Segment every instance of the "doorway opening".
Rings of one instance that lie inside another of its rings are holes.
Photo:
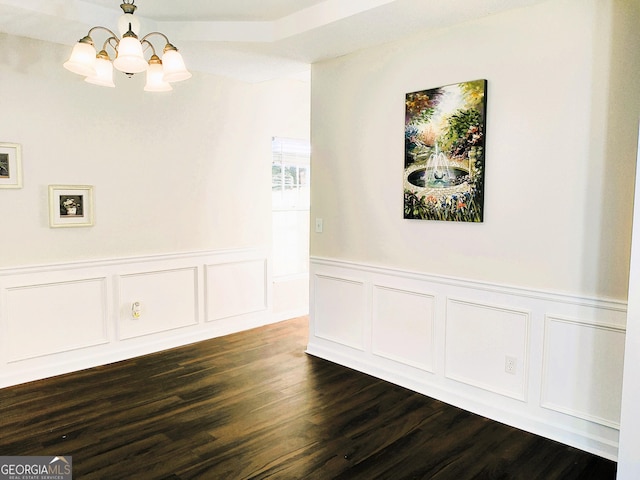
[[[275,314],[283,319],[308,314],[309,304],[309,242],[310,188],[310,144],[308,140],[277,137],[272,137],[272,210],[273,310]]]

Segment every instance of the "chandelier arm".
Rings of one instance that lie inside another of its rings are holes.
[[[151,48],[153,56],[154,55],[156,55],[156,52],[154,47],[153,44],[144,38],[140,41],[142,45],[148,47],[146,48]]]
[[[165,40],[167,44],[170,44],[168,37],[164,34],[160,32],[151,32],[147,34],[141,39],[141,42],[145,41],[149,36],[154,35],[158,35],[162,36]]]
[[[116,37],[111,37],[107,40],[109,43],[109,44],[114,50],[117,54],[119,42],[119,39]],[[115,43],[116,44],[112,43],[111,42],[112,39]]]
[[[90,37],[92,33],[96,30],[104,30],[108,32],[116,41],[120,41],[118,37],[114,32],[107,28],[102,26],[93,26],[89,31],[87,35],[88,36]]]
[[[103,45],[102,50],[106,51],[107,46],[110,46],[117,54],[118,39],[113,36],[106,39]],[[115,44],[111,43],[111,41],[115,41],[116,43]]]

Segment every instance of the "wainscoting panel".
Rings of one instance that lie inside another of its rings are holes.
[[[312,257],[310,265],[310,330],[307,353],[332,361],[394,383],[497,421],[615,460],[617,455],[621,375],[627,304],[617,301],[540,291],[323,258]]]
[[[141,336],[196,324],[198,320],[198,273],[195,267],[181,269],[125,275],[119,277],[119,311],[118,338],[125,339]],[[132,314],[134,301],[140,303],[139,317],[135,318]]]
[[[365,312],[364,297],[365,291],[363,283],[343,278],[320,275],[315,275],[313,285],[316,300],[314,311],[315,323],[313,332],[315,336],[349,347],[360,350],[364,350],[364,328]]]
[[[377,285],[373,285],[372,339],[372,350],[374,354],[431,372],[434,370],[433,360],[434,356],[435,297],[431,295]]]
[[[578,320],[548,315],[546,318],[542,406],[547,408],[619,429],[625,335],[624,330],[618,326],[584,323]]]
[[[260,326],[280,320],[271,310],[270,268],[266,249],[255,248],[135,257],[5,269],[0,269],[0,388],[134,357]],[[135,319],[132,313],[133,302],[140,302],[140,317]]]
[[[4,337],[6,334],[7,361],[12,362],[103,344],[108,341],[106,324],[107,318],[106,278],[88,278],[82,280],[34,285],[18,286],[6,289],[6,319]]]
[[[447,304],[445,358],[445,375],[451,379],[524,401],[526,396],[526,385],[528,358],[527,351],[529,331],[529,312],[513,310],[505,307],[470,302],[449,298]],[[510,361],[510,374],[507,370],[507,361]]]
[[[208,320],[213,321],[255,312],[267,309],[267,265],[264,259],[251,260],[223,263],[210,264],[206,266],[206,295]]]

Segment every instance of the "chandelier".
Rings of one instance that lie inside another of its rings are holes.
[[[92,27],[86,36],[79,40],[73,49],[69,60],[64,63],[64,67],[74,73],[84,76],[86,82],[107,87],[115,87],[113,80],[113,67],[129,76],[147,71],[145,91],[159,92],[172,90],[171,83],[185,80],[191,77],[191,73],[187,71],[182,56],[163,33],[157,32],[148,33],[139,40],[140,22],[133,14],[137,8],[134,0],[123,0],[121,7],[124,13],[118,20],[119,37],[110,29],[100,26]],[[91,35],[100,29],[109,34],[100,51],[96,53],[96,49]],[[162,59],[157,55],[154,46],[148,39],[153,36],[161,36],[166,43],[163,50]],[[115,57],[112,63],[106,48],[112,49]],[[150,49],[151,53],[149,60],[145,60],[144,53]]]

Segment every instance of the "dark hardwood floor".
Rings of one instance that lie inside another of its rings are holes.
[[[72,455],[74,479],[182,479],[425,479],[448,480],[483,479],[606,480],[615,478],[615,463],[472,414],[374,378],[305,354],[307,318],[301,318],[119,363],[0,390],[0,455]]]

